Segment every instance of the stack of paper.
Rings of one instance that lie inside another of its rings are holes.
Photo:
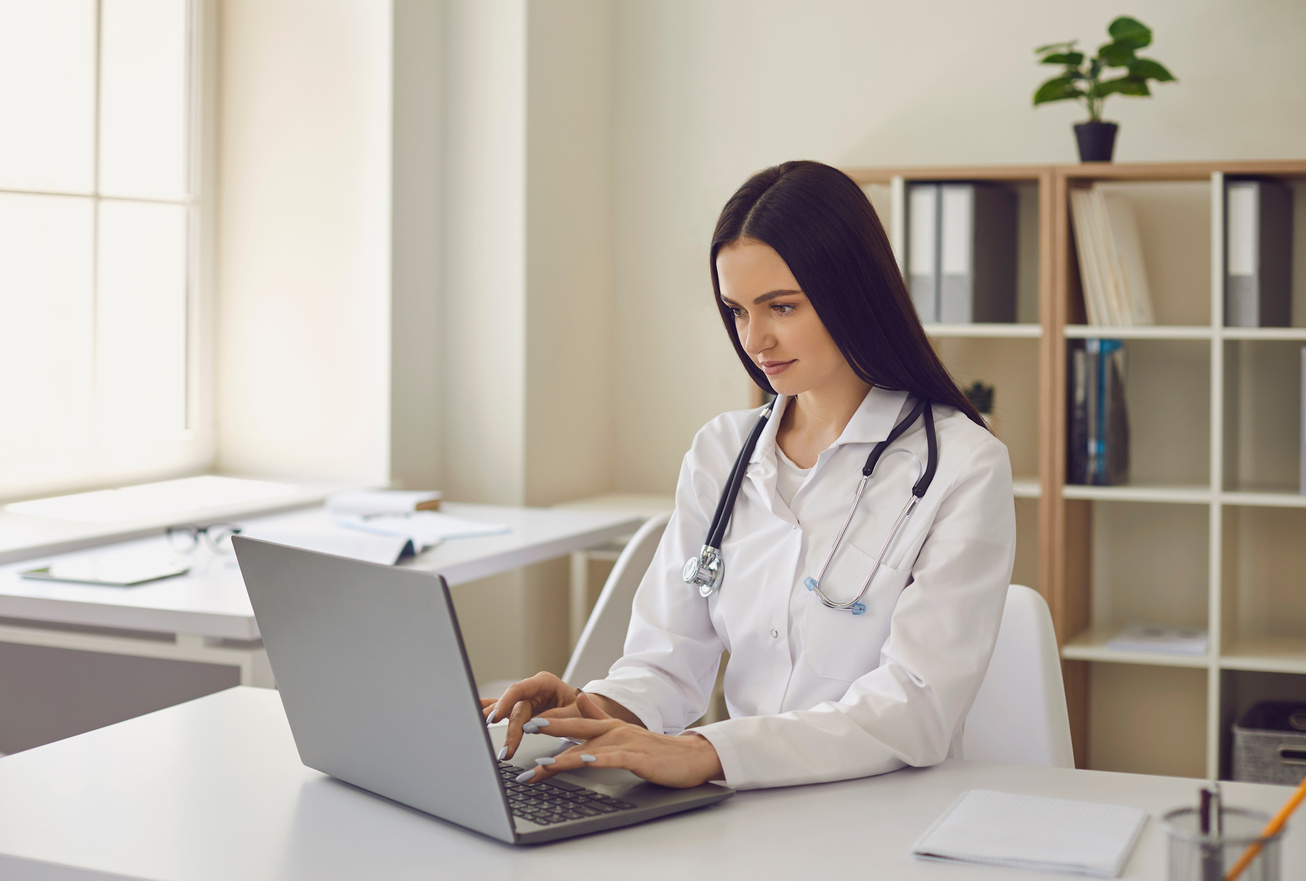
[[[912,854],[920,858],[1106,877],[1118,877],[1146,821],[1147,813],[1137,808],[979,790],[964,792],[912,847]]]
[[[1123,193],[1096,185],[1091,188],[1072,189],[1070,193],[1072,222],[1088,323],[1100,326],[1134,326],[1151,325],[1154,320],[1150,293],[1138,227],[1131,202]]]
[[[1154,652],[1188,655],[1205,655],[1208,645],[1208,634],[1205,629],[1179,627],[1135,622],[1124,625],[1106,645],[1107,648],[1121,651]]]

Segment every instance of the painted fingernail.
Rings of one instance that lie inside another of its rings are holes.
[[[537,765],[550,765],[554,764],[556,760],[551,757],[540,757],[535,760]]]
[[[497,755],[497,759],[501,761],[505,759],[507,755],[508,750],[507,746],[503,746]]]
[[[583,762],[591,763],[596,761],[596,757],[592,755],[586,754],[582,754],[580,757]]]
[[[531,719],[529,723],[537,728],[544,728],[549,726],[549,719],[537,717]]]
[[[538,732],[538,728],[533,721],[523,724],[523,732],[526,733],[533,734]]]
[[[536,774],[536,769],[530,769],[517,776],[515,779],[517,783],[524,783],[528,782],[534,778]]]
[[[497,704],[492,709],[486,721],[486,725],[494,723],[496,717],[497,711]]]

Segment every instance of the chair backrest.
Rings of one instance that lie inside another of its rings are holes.
[[[596,602],[562,677],[565,682],[579,686],[607,675],[612,665],[622,656],[635,592],[650,564],[670,517],[670,513],[663,513],[645,522],[623,549]]]
[[[985,677],[965,724],[962,755],[967,759],[1069,768],[1074,766],[1067,709],[1058,650],[1048,605],[1037,592],[1023,585],[1009,586],[999,636]]]

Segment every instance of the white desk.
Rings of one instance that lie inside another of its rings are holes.
[[[516,848],[486,839],[325,777],[300,765],[276,691],[236,688],[0,760],[0,876],[10,881],[69,881],[106,877],[147,878],[156,881],[320,881],[411,878],[548,879],[788,878],[931,879],[986,881],[1067,877],[913,861],[906,853],[912,841],[965,789],[982,788],[1133,805],[1153,814],[1123,874],[1124,879],[1165,878],[1165,839],[1156,818],[1169,808],[1196,801],[1194,780],[951,761],[939,766],[834,784],[742,793],[716,806],[638,826],[533,848]],[[1274,811],[1292,791],[1288,787],[1226,783],[1227,804]],[[1306,834],[1290,827],[1283,855],[1284,881],[1306,878]]]
[[[34,645],[238,666],[242,684],[272,684],[254,616],[234,558],[223,558],[201,548],[189,575],[126,588],[35,581],[21,578],[17,572],[59,559],[104,553],[112,548],[102,547],[57,557],[40,558],[0,567],[0,642]],[[441,573],[452,586],[560,556],[634,532],[642,520],[636,515],[606,512],[507,507],[447,503],[442,509],[455,516],[510,526],[510,532],[492,536],[451,540],[404,564]],[[240,518],[234,522],[292,528],[326,518],[321,509],[257,518]],[[117,547],[166,548],[162,534]]]

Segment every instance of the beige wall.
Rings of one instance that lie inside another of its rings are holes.
[[[1071,126],[1083,114],[1069,103],[1033,109],[1029,99],[1042,78],[1055,70],[1034,65],[1033,46],[1074,38],[1095,49],[1118,7],[1022,0],[906,4],[860,0],[661,0],[616,3],[615,203],[618,388],[640,392],[617,398],[617,487],[627,491],[667,491],[673,486],[681,456],[700,425],[720,411],[747,405],[749,386],[712,309],[706,252],[716,214],[730,193],[753,171],[788,158],[809,158],[842,165],[1074,162]],[[1297,0],[1137,0],[1127,11],[1154,29],[1157,39],[1148,52],[1169,67],[1181,82],[1156,87],[1153,99],[1111,98],[1105,116],[1121,124],[1118,161],[1302,157],[1306,150],[1306,79],[1298,75],[1300,40],[1306,32],[1306,5]]]
[[[220,12],[217,265],[217,466],[226,471],[377,483],[389,478],[391,5],[359,0],[322,4],[307,0],[226,0]]]

